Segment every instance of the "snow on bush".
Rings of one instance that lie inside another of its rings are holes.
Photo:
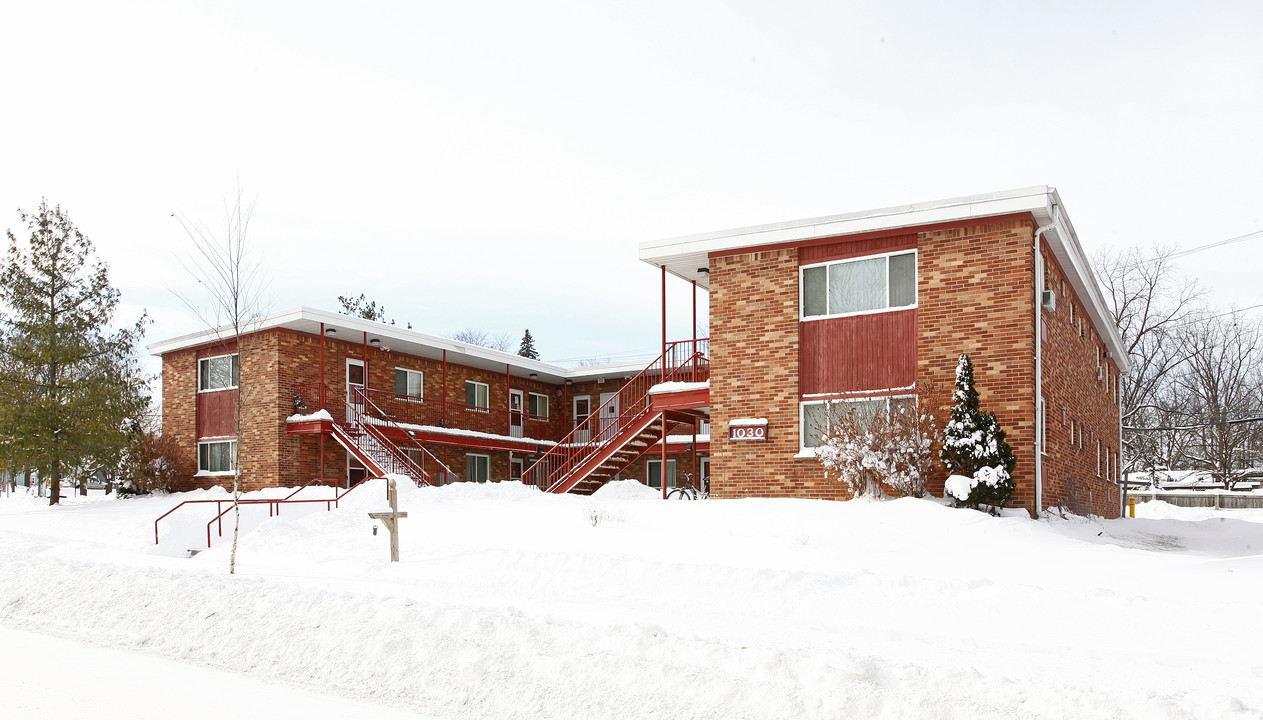
[[[986,491],[994,493],[996,488],[1003,483],[1010,482],[1010,475],[1002,466],[981,468],[971,477],[960,475],[951,475],[945,482],[945,491],[947,495],[955,499],[959,505],[966,503],[974,493],[974,490],[980,486],[991,489]]]
[[[900,496],[923,497],[932,462],[937,423],[932,412],[931,392],[921,386],[915,398],[894,398],[887,401],[855,403],[833,402],[828,413],[828,427],[815,454],[823,465],[851,490],[853,496],[881,497],[884,485]]]
[[[955,499],[957,505],[976,508],[984,504],[997,508],[1006,507],[1016,487],[1011,475],[1017,462],[994,413],[983,413],[980,408],[979,395],[974,383],[973,366],[967,355],[961,354],[957,366],[951,417],[944,429],[940,458],[950,476],[945,487],[947,494]]]

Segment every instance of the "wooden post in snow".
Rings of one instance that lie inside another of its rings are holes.
[[[391,562],[399,562],[398,528],[397,523],[398,519],[407,517],[407,512],[398,512],[396,481],[392,478],[387,478],[388,488],[388,500],[391,508],[391,512],[368,513],[370,517],[376,520],[380,520],[390,533],[390,542]]]

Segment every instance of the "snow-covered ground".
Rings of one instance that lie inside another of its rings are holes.
[[[1263,718],[1263,511],[1218,511],[1144,503],[1136,520],[996,518],[926,500],[844,503],[796,500],[663,501],[633,482],[613,484],[591,498],[546,495],[515,483],[400,490],[402,563],[390,565],[384,528],[374,537],[366,512],[384,510],[384,487],[377,481],[348,495],[333,513],[320,505],[287,506],[273,519],[261,505],[247,509],[236,576],[227,576],[227,542],[188,558],[186,550],[204,547],[211,505],[187,506],[162,522],[163,544],[153,544],[153,520],[183,499],[222,497],[213,493],[124,500],[73,497],[56,509],[21,494],[0,500],[0,708],[0,717],[69,717],[85,706],[98,718],[169,717],[178,712],[290,716],[373,716],[413,711],[426,718],[1022,718],[1026,717]],[[86,671],[109,678],[130,692],[79,680]]]

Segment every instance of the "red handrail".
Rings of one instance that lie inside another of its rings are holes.
[[[353,487],[339,494],[339,488],[333,485],[334,493],[334,498],[315,500],[292,500],[293,496],[315,483],[323,485],[323,479],[317,478],[298,488],[284,498],[276,499],[254,499],[238,500],[238,504],[249,504],[297,502],[327,502],[335,506]],[[214,499],[186,500],[180,503],[159,517],[154,521],[155,533],[155,544],[159,544],[159,522],[186,505],[216,503],[218,514],[211,521],[212,523],[221,518],[228,512],[221,507],[226,503],[231,505],[233,501],[229,499]],[[222,537],[222,522],[219,530]],[[209,526],[208,522],[208,539],[209,537]]]
[[[363,388],[353,388],[352,400],[348,400],[347,406],[348,420],[373,436],[374,440],[386,450],[392,466],[386,472],[403,474],[429,485],[444,484],[433,482],[430,473],[420,466],[379,429],[375,424],[382,423],[406,437],[411,449],[419,450],[422,454],[423,461],[431,461],[439,467],[446,478],[453,476],[452,470],[421,444],[412,440],[410,434],[396,423],[370,399]],[[370,408],[376,412],[376,417],[367,412]]]
[[[364,392],[382,414],[401,424],[440,428],[456,428],[509,437],[517,437],[512,431],[513,426],[520,426],[522,438],[556,442],[566,433],[564,415],[533,415],[526,410],[512,411],[505,408],[472,406],[461,402],[449,402],[439,398],[421,398],[397,394],[391,389],[366,388]],[[306,408],[308,402],[315,402],[321,393],[321,383],[301,383],[292,386],[296,412],[307,414],[319,408]],[[335,422],[346,422],[344,409],[337,401],[326,407]],[[336,398],[340,396],[325,385],[324,391],[326,398]]]
[[[650,407],[649,390],[660,382],[678,381],[700,382],[709,377],[709,361],[702,351],[703,344],[708,349],[709,339],[670,342],[665,352],[629,381],[607,401],[563,438],[561,442],[543,455],[523,473],[523,481],[549,492],[584,463],[593,457],[598,450],[634,421],[644,416]]]

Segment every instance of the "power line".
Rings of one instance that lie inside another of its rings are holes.
[[[1170,259],[1177,258],[1210,249],[1234,243],[1257,238],[1263,238],[1263,230],[1259,230],[1254,232],[1239,236],[1202,245],[1187,249],[1174,252],[1167,256]]]
[[[1123,426],[1122,430],[1126,432],[1144,432],[1177,431],[1192,430],[1219,426],[1263,422],[1263,415],[1254,417],[1212,422],[1195,425],[1185,426],[1170,426],[1142,428]]]

